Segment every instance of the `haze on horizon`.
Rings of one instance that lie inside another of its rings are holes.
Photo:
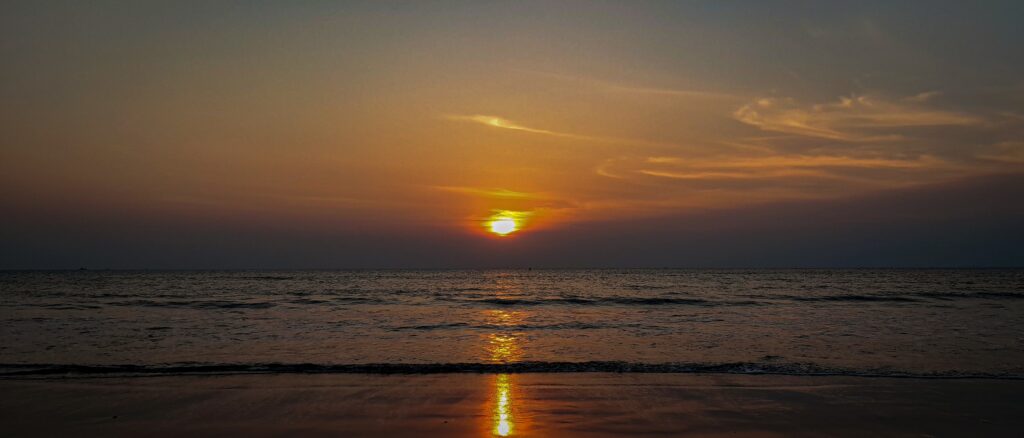
[[[1024,3],[1014,1],[958,2],[598,2],[12,2],[0,4],[0,238],[0,268],[281,268],[662,266],[685,267],[826,266],[1024,266],[1024,25]],[[488,223],[504,220],[503,237]]]

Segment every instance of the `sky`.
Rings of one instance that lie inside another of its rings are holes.
[[[517,2],[214,2],[5,1],[0,13],[0,269],[121,268],[187,269],[253,268],[753,267],[875,267],[1024,266],[1024,25],[1024,3],[1016,1],[706,2],[521,1]]]

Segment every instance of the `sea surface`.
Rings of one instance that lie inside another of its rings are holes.
[[[0,376],[129,373],[282,372],[517,372],[540,371],[702,372],[942,377],[1024,378],[1024,270],[674,270],[230,271],[0,271]]]

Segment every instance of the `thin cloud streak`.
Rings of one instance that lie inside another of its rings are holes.
[[[877,97],[861,96],[840,98],[838,102],[810,105],[802,105],[791,98],[763,98],[744,105],[735,111],[733,115],[736,120],[763,130],[843,141],[867,141],[902,138],[899,134],[880,136],[877,131],[919,127],[983,127],[989,123],[983,118],[965,113],[932,109],[919,104],[931,98],[926,94],[920,94],[901,101],[893,101]]]
[[[736,179],[749,180],[785,178],[789,177],[838,178],[854,181],[863,179],[853,176],[854,171],[862,171],[883,172],[899,174],[911,171],[954,171],[959,167],[934,157],[924,156],[914,159],[859,158],[843,156],[769,156],[767,157],[722,157],[713,159],[691,160],[675,157],[649,157],[643,162],[661,167],[657,169],[641,168],[635,171],[639,174],[681,180],[707,180]],[[874,179],[886,179],[881,176]]]
[[[696,180],[739,179],[745,179],[743,180],[802,176],[821,177],[829,176],[826,172],[807,170],[779,169],[777,170],[754,172],[747,171],[741,172],[707,172],[687,173],[667,171],[649,170],[637,170],[638,173],[646,175],[673,179]]]
[[[577,138],[582,136],[541,129],[527,127],[503,118],[489,115],[445,115],[444,117],[449,120],[464,122],[471,122],[497,128],[522,131],[539,134],[573,138]]]
[[[542,197],[536,194],[521,192],[498,188],[491,189],[483,188],[459,186],[435,186],[434,188],[441,191],[457,193],[477,195],[490,198],[519,199],[537,199]]]
[[[683,164],[689,167],[704,168],[721,168],[744,169],[790,167],[837,167],[860,168],[915,168],[932,167],[944,164],[944,162],[932,156],[923,156],[916,159],[907,160],[876,158],[860,158],[845,156],[819,156],[797,155],[795,156],[777,156],[755,157],[706,162],[693,162],[677,157],[648,157],[646,162],[653,163]]]
[[[557,80],[563,82],[569,82],[604,92],[629,94],[662,96],[684,98],[716,99],[721,100],[741,100],[745,97],[734,94],[715,91],[668,88],[660,87],[640,86],[604,80],[582,76],[530,70],[518,70],[532,75]]]
[[[495,128],[511,130],[576,140],[612,144],[616,144],[659,147],[679,147],[675,144],[656,142],[634,139],[583,135],[528,127],[512,121],[500,117],[488,115],[443,115],[445,119],[453,121],[479,124]]]
[[[661,187],[650,194],[655,198],[704,199],[705,204],[712,201],[707,194],[714,191],[714,202],[736,200],[767,202],[801,198],[814,198],[855,194],[881,188],[940,181],[981,171],[978,167],[929,155],[920,155],[913,158],[897,158],[866,156],[828,155],[783,155],[689,157],[673,156],[625,157],[604,162],[594,173],[598,175],[613,178],[622,184]]]

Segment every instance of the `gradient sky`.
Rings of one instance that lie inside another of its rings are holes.
[[[0,236],[0,268],[279,268],[663,266],[690,267],[807,266],[1022,266],[1024,259],[1024,4],[1018,1],[702,2],[199,2],[7,1],[0,5]],[[486,232],[489,217],[516,214],[521,230],[503,238]]]

